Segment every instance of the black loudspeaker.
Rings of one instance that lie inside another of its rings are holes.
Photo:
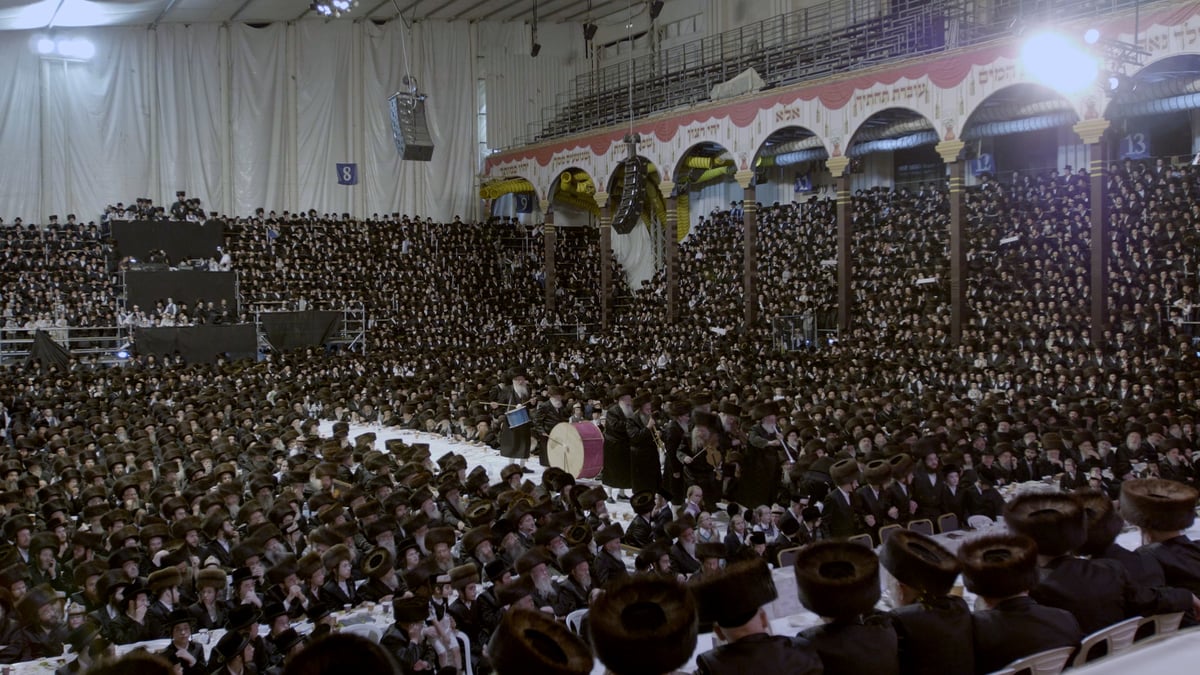
[[[644,160],[637,156],[622,161],[624,167],[623,184],[620,201],[611,224],[613,230],[620,234],[629,234],[636,226],[642,214],[647,195],[645,185],[646,169]]]
[[[403,160],[410,161],[430,161],[434,148],[433,141],[428,129],[425,107],[425,95],[413,93],[396,93],[389,98],[389,105],[393,136],[397,149]]]

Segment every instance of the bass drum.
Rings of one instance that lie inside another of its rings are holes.
[[[603,455],[604,441],[602,432],[591,422],[568,423],[564,422],[553,427],[549,435],[547,443],[548,460],[550,465],[561,469],[579,479],[591,479],[598,475],[603,467]]]

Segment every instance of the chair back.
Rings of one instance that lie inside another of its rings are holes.
[[[1074,647],[1061,647],[1033,654],[1014,661],[1008,664],[1002,672],[1010,672],[1020,675],[1059,675],[1062,671],[1075,649]]]
[[[581,634],[582,619],[588,614],[588,608],[584,608],[570,612],[566,617],[565,620],[566,625],[571,632],[577,635]]]
[[[1178,631],[1184,613],[1180,612],[1175,613],[1159,614],[1146,617],[1141,619],[1138,629],[1136,639],[1140,640],[1152,636],[1167,634]]]
[[[859,534],[848,538],[849,542],[863,545],[869,549],[873,548],[873,542],[871,536],[867,534]]]
[[[928,536],[934,536],[934,528],[932,522],[928,519],[920,519],[909,522],[908,529]]]
[[[946,513],[939,516],[937,520],[938,529],[940,533],[956,531],[961,529],[959,521],[956,514],[952,513]]]
[[[777,554],[777,564],[779,568],[786,569],[792,567],[798,554],[805,547],[801,546],[796,546],[779,550]]]
[[[904,529],[900,524],[892,523],[879,528],[879,539],[881,542],[885,541],[893,532]]]

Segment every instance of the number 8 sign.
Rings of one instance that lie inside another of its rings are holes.
[[[336,166],[338,185],[358,185],[357,164],[351,163],[338,163]]]

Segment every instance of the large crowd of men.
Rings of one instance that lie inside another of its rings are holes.
[[[119,369],[78,362],[7,365],[0,373],[6,453],[3,463],[0,658],[9,662],[59,654],[66,643],[83,659],[100,658],[105,645],[173,638],[165,657],[187,673],[211,667],[188,643],[191,629],[227,628],[214,667],[282,669],[307,640],[291,627],[303,618],[320,628],[344,605],[391,603],[396,623],[380,644],[407,672],[472,665],[480,671],[547,655],[543,641],[495,650],[502,636],[545,634],[570,658],[578,646],[560,624],[573,612],[589,607],[590,650],[614,672],[643,672],[619,660],[624,639],[698,618],[729,643],[696,661],[704,672],[738,672],[776,658],[804,672],[987,672],[1036,647],[1071,645],[1101,624],[1140,614],[1194,610],[1200,586],[1200,549],[1183,535],[1195,510],[1197,358],[1187,331],[1196,279],[1187,245],[1196,236],[1195,169],[1124,164],[1113,169],[1112,324],[1102,345],[1089,342],[1086,320],[1086,176],[1046,174],[985,183],[969,195],[970,322],[961,346],[949,342],[942,185],[857,194],[855,323],[833,343],[780,347],[770,329],[773,317],[833,312],[832,207],[828,202],[768,206],[759,213],[761,322],[741,325],[740,221],[734,211],[707,216],[680,246],[680,317],[667,320],[662,274],[634,294],[612,330],[583,341],[548,336],[541,321],[540,246],[506,251],[501,226],[266,213],[231,223],[228,249],[249,298],[319,308],[364,304],[375,319],[366,353],[302,350],[250,362],[191,364],[146,355]],[[795,546],[797,585],[806,608],[833,621],[786,642],[767,636],[762,610],[773,590],[728,600]],[[603,432],[603,489],[551,468],[536,473],[526,460],[546,456],[546,435],[559,422],[595,423]],[[418,429],[497,447],[514,462],[495,476],[453,454],[431,458],[427,447],[350,432],[350,422]],[[908,536],[913,520],[964,528],[972,516],[1004,517],[1014,537],[964,546],[956,558]],[[67,296],[79,262],[59,268],[23,259],[3,287],[14,320],[37,312],[50,295],[17,296],[32,274]],[[879,560],[846,538],[868,535],[901,587],[888,593],[894,605],[934,607],[959,617],[934,634],[914,630],[922,618],[872,613],[880,594]],[[503,402],[525,402],[535,411],[530,449],[507,445]],[[1083,607],[1062,578],[1126,589],[1119,606]],[[1028,481],[1050,484],[1066,496],[1033,505],[1000,495]],[[988,608],[965,615],[945,582],[961,575]],[[1151,545],[1131,554],[1113,544],[1122,517],[1142,529]],[[973,649],[953,668],[927,648],[952,634]],[[1012,614],[1040,617],[1039,639],[1013,639]],[[48,229],[24,227],[6,239],[49,246]],[[933,570],[910,578],[901,543]],[[624,496],[635,514],[625,527],[607,511]],[[336,421],[334,438],[319,437],[317,419]],[[598,311],[587,295],[567,318]],[[853,660],[868,640],[874,664]],[[638,550],[629,570],[621,546]]]

